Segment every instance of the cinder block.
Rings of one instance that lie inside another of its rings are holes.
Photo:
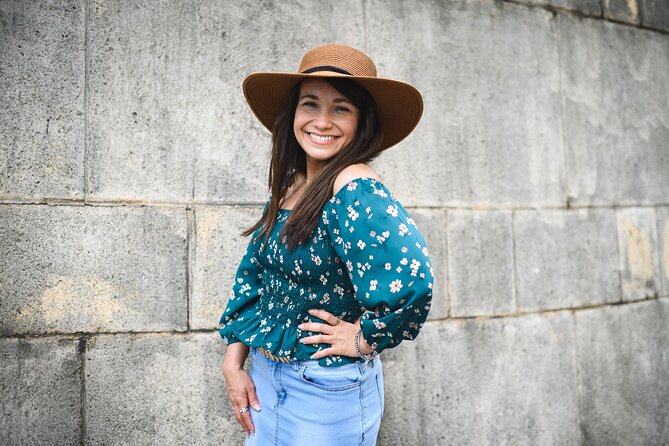
[[[560,210],[527,211],[521,210],[515,212],[515,249],[518,304],[521,310],[532,311],[616,302],[621,299],[617,243],[616,216],[612,209],[579,209],[570,211]]]
[[[669,137],[669,109],[666,98],[667,74],[669,70],[669,40],[663,34],[599,20],[581,19],[561,13],[558,17],[564,104],[565,159],[567,168],[569,200],[579,204],[612,204],[627,205],[654,204],[666,202],[669,185],[669,158],[666,154]]]
[[[235,418],[227,398],[222,370],[225,348],[215,332],[188,335],[127,335],[101,336],[93,339],[86,355],[86,388],[85,401],[87,417],[85,445],[126,444],[130,445],[157,444],[241,445],[244,435]]]
[[[416,342],[403,344],[382,354],[385,385],[385,413],[380,432],[380,445],[474,445],[497,444],[571,445],[579,443],[577,398],[572,317],[567,312],[523,317],[429,323],[423,329]]]
[[[669,207],[658,207],[656,210],[657,220],[658,242],[660,262],[661,292],[661,296],[669,296]]]
[[[656,228],[656,216],[653,208],[620,208],[617,212],[621,278],[622,282],[622,292],[624,300],[636,300],[648,297],[656,297],[660,291],[660,271],[658,250],[659,246]]]
[[[361,3],[353,0],[318,6],[317,15],[311,2],[215,2],[140,2],[124,0],[112,4],[101,2],[92,3],[90,15],[90,144],[90,193],[94,199],[185,200],[235,202],[258,202],[264,196],[270,147],[270,134],[259,124],[246,104],[241,88],[244,77],[254,71],[296,71],[302,54],[311,46],[330,41],[343,41],[358,45],[363,42]]]
[[[551,6],[552,7],[573,11],[577,11],[585,15],[600,16],[602,11],[601,10],[600,0],[521,0],[522,3]]]
[[[0,339],[0,414],[0,444],[13,446],[43,444],[48,445],[64,445],[79,444],[81,432],[81,357],[78,350],[82,347],[81,341],[74,339],[12,339]]]
[[[512,313],[516,310],[514,298],[515,290],[514,286],[512,216],[511,211],[448,211],[449,276],[451,281],[451,316],[474,316]]]
[[[669,300],[662,299],[658,301],[643,302],[576,312],[575,324],[578,355],[581,423],[584,444],[629,445],[666,444],[669,437],[669,413],[666,409],[669,398],[669,355],[666,350],[669,343]]]
[[[192,277],[193,289],[191,301],[191,328],[200,329],[212,329],[216,327],[225,308],[234,283],[235,273],[250,241],[250,237],[242,237],[240,233],[254,224],[261,217],[262,208],[226,208],[202,207],[195,210],[195,241],[194,245]]]
[[[424,237],[428,247],[429,256],[431,261],[434,274],[433,292],[431,308],[428,314],[428,320],[433,320],[447,317],[448,313],[447,257],[446,226],[446,217],[443,211],[439,210],[415,208],[409,208],[407,210],[415,222],[421,233]]]
[[[377,61],[380,75],[410,82],[422,92],[425,104],[424,116],[409,139],[378,158],[379,174],[397,186],[399,200],[415,205],[435,206],[508,205],[556,205],[563,202],[563,163],[561,153],[559,73],[555,23],[551,13],[542,9],[489,1],[408,2],[375,0],[364,3],[368,24],[367,38],[369,54]]]
[[[184,330],[187,325],[186,285],[186,214],[183,210],[158,208],[21,205],[0,205],[0,330],[1,334],[65,332]]]
[[[664,0],[640,0],[641,4],[642,25],[665,31],[669,31],[669,3]]]
[[[637,0],[603,0],[604,16],[609,19],[638,25],[640,23],[639,6]]]
[[[85,80],[84,53],[84,0],[65,0],[58,2],[27,2],[19,0],[9,0],[0,2],[0,107],[0,199],[83,198],[84,158],[84,84]]]

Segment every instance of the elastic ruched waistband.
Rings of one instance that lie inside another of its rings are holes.
[[[285,320],[290,319],[294,322],[302,322],[308,315],[308,310],[314,308],[325,310],[337,316],[346,321],[351,322],[361,315],[364,311],[353,295],[348,295],[331,297],[326,306],[319,303],[321,299],[311,300],[301,296],[283,295],[275,294],[266,290],[261,295],[259,301],[259,310],[264,314],[270,316],[274,319],[280,319]]]

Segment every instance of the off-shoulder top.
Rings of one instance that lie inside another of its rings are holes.
[[[329,344],[301,344],[298,340],[318,333],[299,330],[296,326],[303,322],[325,322],[307,313],[310,308],[323,309],[349,322],[354,322],[359,316],[363,337],[377,353],[396,346],[403,340],[414,340],[425,322],[431,303],[434,275],[425,240],[410,215],[384,184],[373,178],[361,177],[348,182],[324,205],[318,225],[312,233],[308,244],[300,245],[292,252],[288,250],[285,236],[279,241],[279,232],[292,210],[280,209],[273,232],[266,245],[262,236],[256,240],[260,228],[253,234],[237,270],[227,306],[219,320],[218,333],[228,343],[242,342],[249,346],[262,347],[277,356],[290,359],[305,360],[318,350],[329,347]],[[321,366],[337,366],[354,362],[361,358],[331,355],[318,360]]]

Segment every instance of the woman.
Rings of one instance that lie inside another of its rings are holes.
[[[433,274],[426,243],[410,216],[367,163],[411,133],[422,113],[422,98],[416,88],[401,82],[377,77],[374,63],[363,53],[347,45],[330,44],[317,47],[305,53],[297,73],[253,73],[244,80],[244,94],[255,115],[274,135],[269,178],[270,195],[259,221],[242,235],[253,235],[237,271],[229,303],[220,319],[219,333],[227,343],[224,371],[228,393],[236,418],[247,434],[246,445],[331,445],[375,444],[383,412],[384,396],[382,366],[378,353],[417,336],[427,316],[432,296]],[[253,358],[249,375],[242,369],[249,352]]]

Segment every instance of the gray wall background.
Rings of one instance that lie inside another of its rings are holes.
[[[386,408],[379,445],[575,445],[669,445],[669,3],[662,0],[401,1],[397,0],[275,1],[0,0],[0,444],[47,444],[241,444],[244,438],[230,411],[220,367],[226,350],[215,329],[246,242],[238,233],[257,218],[265,198],[270,136],[251,115],[241,92],[242,77],[253,71],[294,71],[304,50],[322,42],[344,42],[367,51],[377,63],[380,75],[410,81],[425,94],[425,116],[413,134],[374,163],[384,182],[408,209],[427,238],[436,274],[433,311],[419,338],[383,354],[386,383]]]

